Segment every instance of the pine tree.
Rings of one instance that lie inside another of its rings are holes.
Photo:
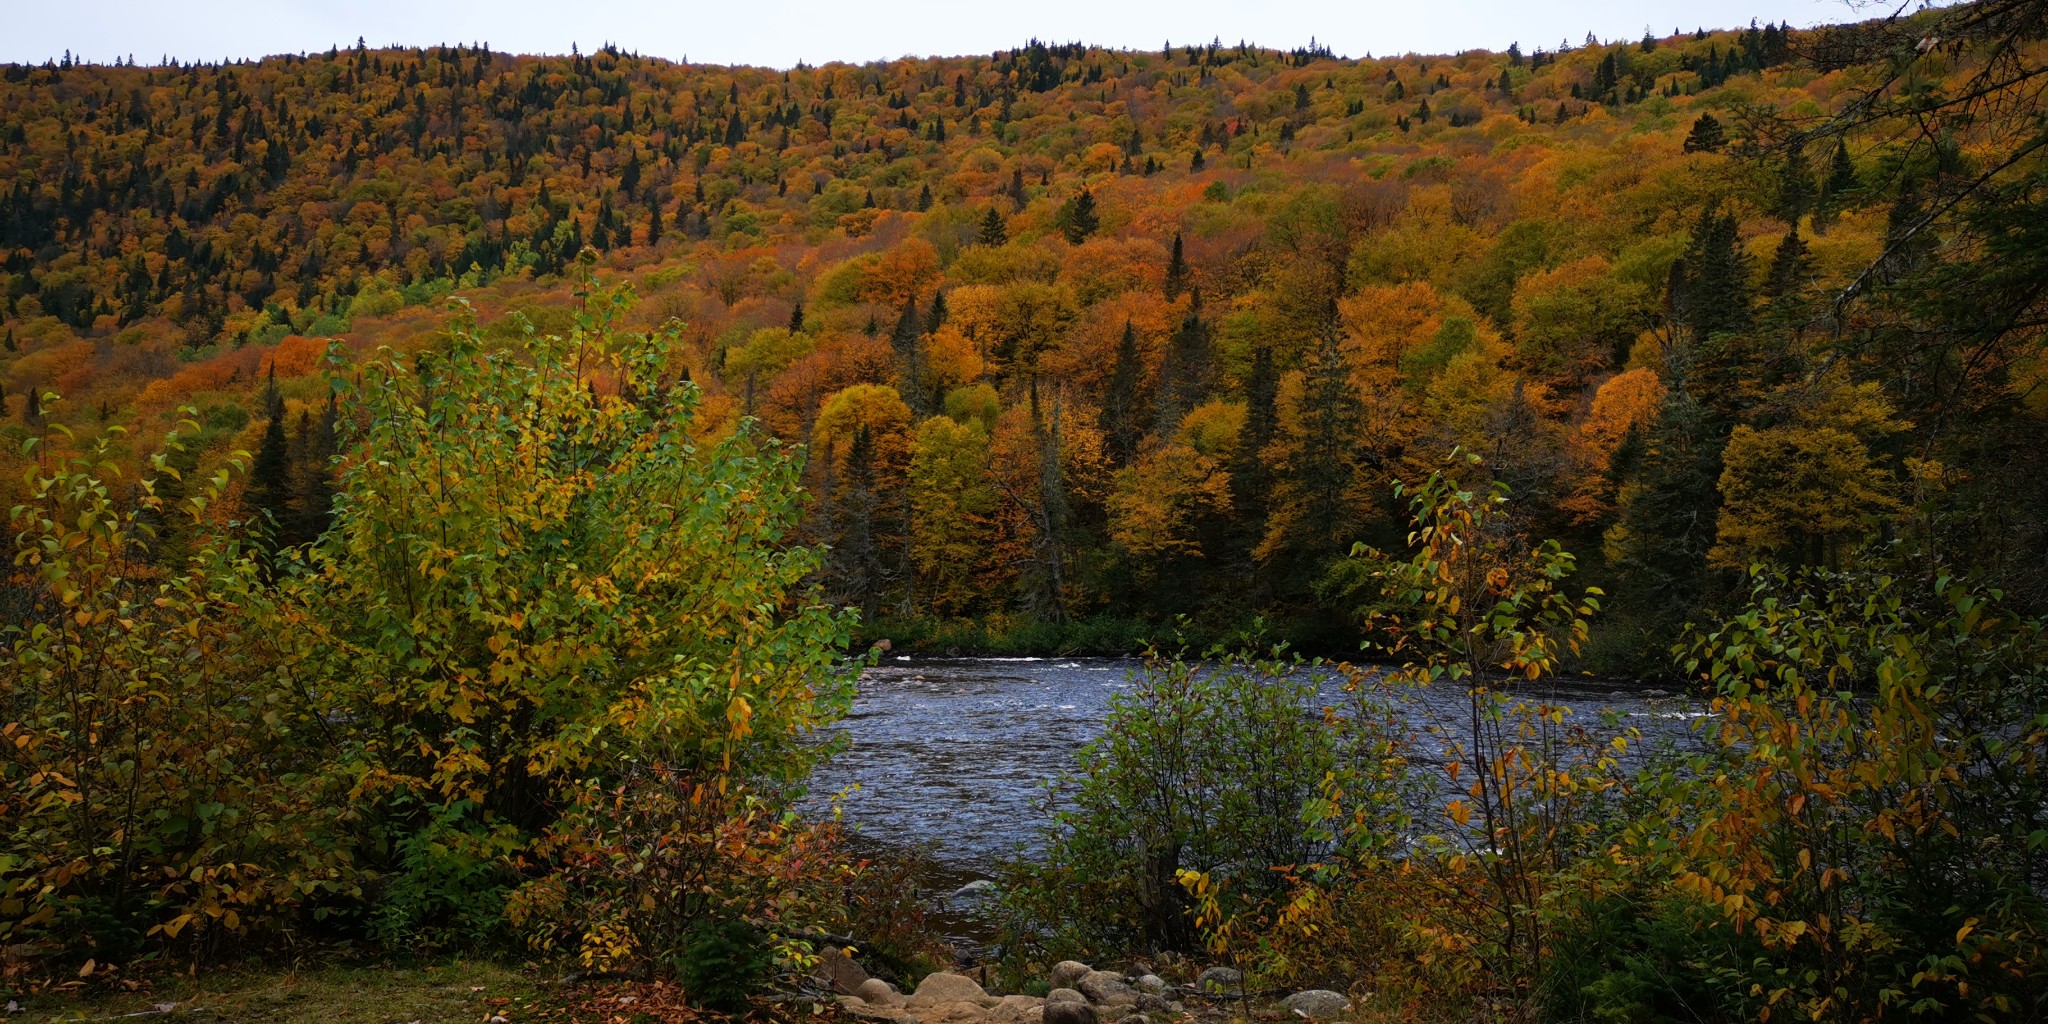
[[[1070,244],[1078,245],[1094,233],[1100,226],[1091,190],[1085,189],[1064,204],[1055,218],[1064,236]]]
[[[272,416],[267,423],[265,431],[251,464],[245,495],[251,525],[265,533],[273,547],[284,543],[284,533],[296,520],[287,437],[281,416]]]
[[[1166,298],[1170,301],[1178,298],[1185,289],[1188,268],[1184,258],[1182,234],[1176,231],[1173,239],[1169,261],[1166,270],[1164,289]]]
[[[1270,348],[1261,345],[1254,353],[1252,368],[1245,385],[1246,417],[1229,468],[1234,529],[1231,544],[1238,574],[1248,586],[1265,587],[1265,582],[1253,554],[1262,538],[1270,512],[1272,477],[1266,459],[1266,450],[1278,431],[1278,371]]]
[[[1719,152],[1726,144],[1726,137],[1721,123],[1709,113],[1702,113],[1695,121],[1683,145],[1683,152]]]
[[[1350,379],[1350,369],[1342,353],[1340,332],[1333,315],[1304,361],[1300,403],[1298,449],[1290,463],[1287,481],[1296,513],[1286,545],[1293,559],[1295,574],[1319,572],[1326,561],[1344,554],[1358,533],[1352,500],[1361,466],[1358,442],[1364,433],[1366,409]]]
[[[298,503],[298,520],[294,542],[310,543],[318,540],[332,523],[335,491],[334,461],[338,453],[338,410],[336,399],[331,395],[320,417],[308,425],[302,420],[300,444]]]
[[[1140,411],[1144,406],[1144,369],[1133,324],[1127,319],[1118,347],[1099,419],[1099,426],[1104,436],[1108,455],[1117,466],[1128,465],[1136,456],[1143,433],[1140,423]]]
[[[788,327],[791,333],[798,333],[804,330],[805,314],[803,303],[799,300],[794,305],[790,317]]]
[[[932,207],[933,199],[928,183],[922,184],[917,200],[917,211],[922,212],[927,211]]]
[[[1810,274],[1810,261],[1807,245],[1794,228],[1788,231],[1774,252],[1765,283],[1764,295],[1774,300],[1796,295],[1806,282]]]
[[[993,247],[1004,245],[1007,241],[1006,226],[1003,219],[994,206],[990,206],[981,222],[977,239],[978,244]]]
[[[1681,354],[1672,369],[1674,380],[1654,424],[1641,443],[1638,464],[1619,488],[1617,523],[1605,533],[1605,554],[1627,585],[1618,596],[1624,612],[1638,618],[1647,634],[1662,637],[1699,603],[1706,581],[1706,556],[1715,539],[1722,439],[1685,385],[1686,371]]]
[[[1732,214],[1721,215],[1715,205],[1703,209],[1681,263],[1682,289],[1674,298],[1674,310],[1680,322],[1690,330],[1695,343],[1716,335],[1747,330],[1751,322],[1748,258],[1741,248],[1736,220]]]
[[[1208,396],[1212,375],[1209,327],[1201,318],[1198,295],[1188,314],[1170,339],[1154,389],[1156,402],[1154,432],[1163,437],[1170,436],[1179,428],[1182,419]]]

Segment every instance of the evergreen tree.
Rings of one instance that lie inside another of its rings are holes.
[[[1144,432],[1140,423],[1140,411],[1143,407],[1144,369],[1133,324],[1127,319],[1118,347],[1099,419],[1099,425],[1106,442],[1107,453],[1117,466],[1128,465],[1136,456]]]
[[[1715,540],[1722,434],[1712,427],[1704,410],[1689,394],[1682,354],[1657,419],[1642,443],[1632,477],[1619,488],[1617,522],[1606,533],[1604,547],[1609,564],[1626,584],[1619,596],[1623,612],[1649,636],[1668,636],[1700,602],[1706,585],[1706,557]]]
[[[803,331],[805,322],[805,313],[803,304],[800,299],[794,305],[789,319],[788,328],[791,333],[798,333]]]
[[[1201,319],[1199,299],[1197,295],[1188,314],[1170,339],[1155,387],[1156,402],[1154,432],[1162,437],[1169,437],[1178,429],[1182,419],[1207,397],[1212,375],[1209,326]]]
[[[1177,230],[1173,239],[1169,261],[1166,271],[1164,289],[1166,298],[1170,300],[1177,299],[1186,287],[1187,265],[1184,258],[1182,235]]]
[[[300,446],[302,454],[298,461],[299,479],[295,543],[310,543],[318,540],[332,523],[335,491],[334,462],[338,454],[338,406],[331,394],[323,413],[309,424],[302,420]]]
[[[1816,185],[1802,154],[1794,151],[1785,154],[1778,167],[1775,185],[1775,215],[1789,225],[1796,226],[1807,211],[1812,208],[1816,195]]]
[[[1264,531],[1270,512],[1272,477],[1266,459],[1266,450],[1278,431],[1278,371],[1270,348],[1262,345],[1255,350],[1251,370],[1245,385],[1246,418],[1229,466],[1234,531],[1231,545],[1236,571],[1248,586],[1265,588],[1265,580],[1253,556]]]
[[[925,329],[914,297],[908,297],[891,334],[891,344],[896,351],[902,367],[902,394],[906,404],[920,416],[930,412],[932,403],[928,401],[924,385],[924,355],[921,341]]]
[[[1005,222],[994,206],[989,206],[981,222],[977,239],[978,244],[993,247],[1004,245],[1007,241],[1007,234]]]
[[[1352,503],[1361,467],[1359,440],[1364,434],[1366,409],[1351,381],[1336,320],[1332,316],[1303,363],[1296,443],[1285,476],[1293,514],[1285,530],[1285,551],[1291,563],[1289,574],[1300,584],[1320,573],[1327,561],[1345,554],[1360,531]]]
[[[244,494],[251,525],[265,532],[274,547],[286,543],[285,532],[297,521],[287,437],[281,416],[271,416],[268,421],[261,441],[252,462]]]
[[[1745,331],[1751,324],[1748,257],[1741,249],[1737,223],[1732,214],[1721,215],[1715,205],[1703,209],[1678,270],[1682,277],[1682,291],[1674,299],[1674,308],[1680,322],[1690,330],[1695,343],[1715,335]]]
[[[1077,245],[1093,234],[1099,227],[1099,219],[1096,212],[1096,205],[1090,190],[1084,188],[1080,193],[1063,204],[1056,217],[1056,221],[1068,243]]]
[[[1775,300],[1796,295],[1805,284],[1811,272],[1811,263],[1807,246],[1795,228],[1788,231],[1775,250],[1768,270],[1764,293],[1766,297]]]
[[[1844,141],[1838,139],[1824,187],[1825,195],[1836,204],[1842,203],[1843,199],[1860,188],[1860,183],[1855,166]]]
[[[1721,123],[1709,113],[1702,113],[1695,121],[1683,145],[1683,152],[1719,152],[1726,144],[1726,136]]]

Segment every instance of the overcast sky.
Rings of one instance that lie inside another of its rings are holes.
[[[1644,31],[1741,26],[1755,19],[1803,26],[1866,17],[1891,10],[1842,0],[1594,0],[1568,3],[1516,0],[853,0],[630,0],[626,2],[543,0],[5,0],[0,62],[40,62],[69,51],[99,63],[132,56],[140,63],[153,64],[166,54],[182,60],[214,60],[323,49],[364,37],[373,45],[488,42],[497,52],[564,53],[575,43],[586,52],[610,40],[628,51],[678,60],[777,66],[985,52],[1013,47],[1031,37],[1137,48],[1220,39],[1288,48],[1316,38],[1344,56],[1502,48],[1518,40],[1525,50],[1581,42],[1590,31],[1603,39],[1639,38]]]

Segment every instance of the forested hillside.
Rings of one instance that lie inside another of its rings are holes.
[[[697,426],[722,437],[751,415],[776,437],[808,444],[806,534],[831,546],[820,576],[832,598],[905,637],[950,643],[933,622],[974,619],[1010,635],[1029,625],[1135,620],[1131,635],[1181,615],[1226,630],[1263,611],[1307,638],[1349,639],[1342,584],[1327,569],[1359,542],[1400,549],[1408,515],[1393,490],[1463,448],[1513,494],[1506,530],[1562,540],[1610,597],[1592,649],[1597,668],[1659,663],[1686,618],[1727,598],[1750,561],[1840,566],[1868,539],[1919,536],[1941,565],[1972,570],[2027,608],[2048,600],[2048,477],[2043,467],[2041,158],[2018,133],[2039,79],[2016,55],[1943,48],[1904,20],[1812,31],[1765,27],[1440,56],[1356,59],[1214,41],[1141,52],[1035,43],[986,55],[779,70],[678,64],[611,49],[565,57],[512,56],[477,46],[338,50],[219,65],[7,66],[0,87],[0,275],[8,503],[31,460],[23,440],[82,450],[118,424],[109,457],[139,467],[190,405],[199,428],[169,460],[188,480],[255,453],[212,517],[267,519],[277,544],[310,540],[327,525],[337,417],[356,415],[321,365],[328,345],[426,355],[448,349],[451,298],[473,304],[493,345],[569,325],[585,274],[634,285],[627,327],[679,322],[685,354],[662,372],[702,388]],[[164,522],[156,551],[181,556],[182,530]]]

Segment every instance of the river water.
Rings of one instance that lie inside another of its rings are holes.
[[[1033,854],[1057,792],[1047,787],[1074,769],[1076,753],[1100,732],[1110,698],[1129,689],[1140,660],[1093,658],[932,658],[893,656],[863,674],[852,709],[840,725],[849,745],[813,777],[814,800],[842,790],[844,814],[862,841],[895,848],[925,844],[937,861],[936,885],[958,885],[987,875],[1003,857]],[[1574,722],[1597,723],[1604,713],[1655,741],[1687,742],[1689,720],[1698,716],[1688,702],[1650,691],[1566,680],[1530,694],[1571,707]],[[1433,723],[1452,725],[1462,720],[1467,704],[1463,686],[1441,686],[1403,692],[1396,706],[1405,723],[1420,731]],[[1323,678],[1314,703],[1343,707],[1349,701],[1335,680]]]

